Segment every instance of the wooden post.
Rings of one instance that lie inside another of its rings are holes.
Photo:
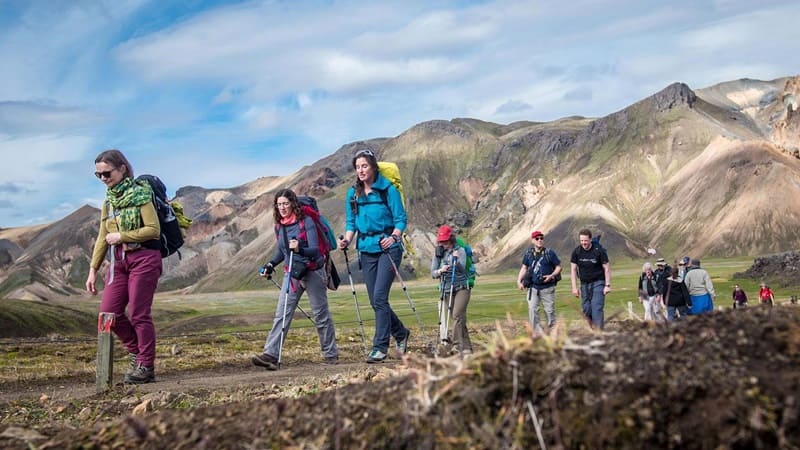
[[[98,343],[97,356],[96,379],[96,389],[97,393],[102,393],[110,389],[112,385],[113,367],[113,335],[111,332],[115,317],[115,313],[106,313],[100,312],[98,318]]]

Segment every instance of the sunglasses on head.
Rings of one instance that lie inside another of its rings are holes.
[[[106,178],[110,178],[112,173],[112,172],[116,170],[116,168],[113,169],[108,171],[98,172],[94,172],[94,175],[99,179]]]
[[[365,149],[357,152],[355,156],[356,158],[364,156],[367,156],[372,158],[376,158],[375,152],[369,149]]]

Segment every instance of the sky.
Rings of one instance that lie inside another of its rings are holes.
[[[800,1],[738,0],[624,0],[370,1],[70,0],[0,0],[0,229],[57,221],[86,204],[100,206],[106,190],[94,176],[94,158],[103,150],[116,147],[125,153],[137,174],[156,173],[166,182],[171,196],[179,186],[235,187],[262,176],[288,175],[354,141],[396,136],[422,121],[468,117],[504,124],[520,120],[547,121],[573,115],[601,118],[679,81],[695,89],[742,78],[768,80],[798,74]]]

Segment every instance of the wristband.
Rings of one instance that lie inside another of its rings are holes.
[[[606,284],[605,287],[611,287],[611,285],[610,284]]]

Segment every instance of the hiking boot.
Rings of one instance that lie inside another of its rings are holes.
[[[277,358],[273,356],[266,353],[263,353],[258,355],[254,355],[251,359],[252,363],[257,366],[263,367],[267,370],[271,370],[273,371],[278,369],[278,362]]]
[[[332,356],[330,357],[325,357],[323,361],[323,364],[331,365],[335,365],[339,363],[339,357],[337,356]]]
[[[405,338],[396,342],[396,347],[400,352],[400,353],[404,354],[407,352],[407,348],[409,339],[411,332],[407,328]]]
[[[131,372],[126,374],[124,379],[124,383],[133,384],[141,384],[155,382],[154,368],[138,364],[136,368]]]
[[[368,363],[378,363],[382,362],[386,359],[387,355],[387,354],[377,349],[373,349],[369,354],[365,361]]]
[[[134,353],[130,353],[128,354],[129,362],[129,366],[125,373],[125,375],[129,375],[135,371],[138,365],[137,360],[138,355]]]

